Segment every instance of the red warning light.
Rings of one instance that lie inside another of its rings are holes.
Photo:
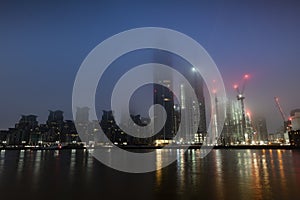
[[[246,79],[250,78],[249,77],[249,74],[245,74],[244,77]]]

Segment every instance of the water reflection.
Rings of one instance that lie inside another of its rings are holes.
[[[162,177],[162,159],[163,159],[161,151],[163,150],[159,149],[156,152],[156,169],[159,169],[156,172],[156,183],[158,187],[161,185]]]
[[[215,162],[215,166],[214,166],[216,170],[216,190],[220,192],[217,193],[217,198],[220,199],[224,199],[224,183],[223,179],[222,162],[223,162],[222,160],[221,151],[217,151],[213,154],[214,156]]]
[[[177,150],[176,174],[177,184],[176,191],[174,191],[179,199],[181,195],[187,195],[191,197],[199,195],[204,198],[215,199],[278,199],[288,199],[294,196],[298,193],[295,174],[295,170],[299,170],[300,166],[295,166],[293,162],[293,151],[289,150],[214,150],[206,157],[202,160],[198,150],[188,150],[185,154],[182,150]],[[162,182],[162,177],[167,176],[163,173],[174,168],[169,166],[169,170],[161,170],[156,172],[156,183],[159,191],[169,190],[169,183]]]
[[[154,199],[250,199],[296,199],[300,192],[298,188],[300,184],[300,151],[290,150],[214,150],[206,157],[202,159],[199,150],[162,150],[156,150],[156,165],[159,169],[169,151],[176,151],[177,161],[168,167],[156,171],[152,173],[140,174],[130,174],[118,172],[103,165],[96,160],[85,150],[41,151],[0,151],[0,190],[12,198],[18,198],[31,193],[37,195],[46,195],[50,198],[56,198],[58,193],[60,197],[70,199],[79,197],[85,198],[91,195],[100,195],[113,196],[121,198],[125,195],[129,196],[133,193],[145,199],[145,195]],[[16,187],[18,192],[13,192]],[[73,191],[71,193],[64,191]]]
[[[4,163],[5,159],[5,151],[1,150],[0,151],[0,171],[1,169],[0,173],[2,173]]]
[[[177,179],[177,187],[179,190],[179,192],[183,192],[184,190],[184,185],[186,181],[186,168],[185,155],[185,151],[181,149],[179,150],[178,148],[177,153],[177,177],[182,177],[179,179]],[[186,155],[189,156],[189,154]],[[191,161],[192,163],[192,160]],[[193,163],[192,164],[193,166]]]

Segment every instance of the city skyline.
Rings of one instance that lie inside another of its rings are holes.
[[[299,92],[300,18],[300,2],[296,0],[161,0],[34,1],[3,0],[0,4],[0,187],[2,199],[88,199],[92,198],[107,199],[132,199],[139,198],[145,200],[188,199],[298,199],[300,195],[300,96]]]
[[[132,28],[148,26],[166,27],[183,32],[196,40],[204,46],[216,63],[223,76],[228,95],[232,100],[237,95],[232,87],[246,73],[252,74],[245,91],[245,106],[253,112],[266,116],[269,132],[275,132],[283,123],[274,101],[274,95],[279,97],[284,110],[288,115],[291,110],[300,107],[297,80],[300,73],[298,58],[300,40],[298,36],[300,32],[300,7],[298,1],[285,1],[241,2],[231,1],[227,2],[219,1],[182,3],[178,1],[152,2],[135,2],[133,6],[130,2],[116,3],[108,1],[103,1],[90,5],[80,2],[72,4],[55,2],[18,4],[6,2],[1,5],[0,24],[2,28],[0,53],[0,64],[1,68],[0,79],[1,102],[0,107],[0,129],[5,129],[13,126],[15,121],[20,115],[30,113],[38,115],[40,121],[46,121],[47,116],[43,111],[48,108],[65,110],[65,117],[71,119],[71,100],[72,88],[76,73],[87,54],[99,43],[114,34]],[[111,70],[109,78],[113,77],[117,71]],[[86,12],[90,14],[82,16],[80,12]]]

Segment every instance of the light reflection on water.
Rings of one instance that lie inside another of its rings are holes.
[[[178,159],[176,166],[177,175],[176,173],[177,183],[176,194],[184,197],[191,198],[196,197],[198,193],[203,197],[209,199],[285,199],[298,198],[300,187],[299,173],[300,169],[300,165],[294,163],[300,164],[300,152],[289,150],[214,150],[205,159],[200,159],[200,150],[189,150],[185,153],[177,149]],[[162,172],[172,170],[171,168],[156,172],[160,176],[157,180],[157,185],[161,187],[160,192],[169,187],[162,184],[163,180],[170,178]]]
[[[163,160],[161,152],[163,150],[159,149],[158,149],[156,153],[156,167],[158,170],[156,172],[156,183],[158,187],[161,185],[162,173],[162,158]]]
[[[44,195],[53,199],[58,192],[60,196],[76,198],[98,195],[108,197],[123,198],[132,193],[145,199],[188,199],[201,197],[205,199],[296,199],[300,194],[300,152],[293,150],[213,150],[206,158],[200,159],[200,150],[172,150],[177,152],[177,161],[168,167],[147,174],[127,174],[110,169],[100,163],[88,154],[87,150],[38,151],[2,151],[0,153],[0,192],[10,197],[20,197],[25,195],[36,196]],[[157,168],[160,168],[162,163],[167,150],[156,150]],[[13,193],[15,189],[19,193]]]

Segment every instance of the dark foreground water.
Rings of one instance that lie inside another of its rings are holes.
[[[299,199],[300,195],[300,151],[292,150],[214,150],[204,159],[199,158],[199,150],[189,150],[185,153],[181,150],[177,150],[179,160],[168,167],[155,172],[143,174],[128,174],[111,169],[103,165],[88,154],[86,150],[37,151],[0,151],[0,199],[101,199],[202,199]],[[156,150],[158,154],[160,150]]]

